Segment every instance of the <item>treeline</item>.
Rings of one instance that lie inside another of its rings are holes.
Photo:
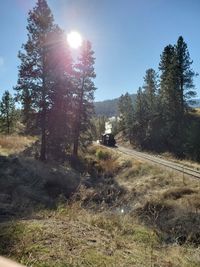
[[[55,24],[53,16],[46,0],[38,0],[35,7],[29,12],[27,29],[28,33],[28,38],[27,43],[23,44],[18,56],[21,62],[19,69],[19,76],[17,85],[14,89],[16,90],[16,99],[20,104],[22,122],[25,126],[25,133],[39,135],[41,143],[40,158],[43,161],[50,157],[57,159],[63,157],[67,151],[77,157],[79,145],[83,143],[87,137],[87,132],[90,128],[90,120],[93,114],[94,110],[93,104],[95,87],[93,80],[95,76],[94,66],[95,60],[90,41],[84,41],[80,49],[80,55],[75,63],[72,57],[71,52],[66,41],[66,36],[63,30],[59,26]],[[10,112],[12,113],[14,102],[10,99]],[[7,124],[7,134],[11,126]],[[9,93],[7,91],[4,98],[8,97]],[[7,120],[6,114],[3,120]],[[4,108],[2,103],[2,110]]]
[[[119,101],[120,121],[120,128],[129,139],[129,141],[142,149],[151,150],[160,152],[167,151],[174,153],[177,157],[189,157],[196,160],[200,160],[200,118],[194,115],[194,111],[190,107],[191,102],[194,98],[196,94],[193,79],[197,74],[191,69],[192,62],[187,45],[181,35],[175,45],[169,45],[165,47],[160,59],[159,70],[159,75],[154,69],[148,69],[145,74],[143,86],[138,89],[136,101],[133,107],[129,94],[122,95]]]

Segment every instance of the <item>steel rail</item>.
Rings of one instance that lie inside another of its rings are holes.
[[[183,165],[184,164],[180,164],[172,162],[171,161],[158,158],[155,156],[145,154],[147,153],[141,152],[119,146],[116,150],[120,152],[126,154],[130,156],[134,156],[141,159],[145,159],[152,162],[156,163],[177,171],[187,175],[193,176],[194,177],[200,179],[200,171],[196,170],[193,169]]]

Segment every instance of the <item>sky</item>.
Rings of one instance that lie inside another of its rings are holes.
[[[199,31],[200,27],[200,0],[47,0],[55,19],[55,22],[68,33],[72,30],[76,30],[86,39],[91,40],[96,59],[95,68],[97,76],[95,82],[97,89],[95,93],[95,100],[98,101],[115,98],[127,92],[132,93],[136,93],[139,86],[143,86],[143,79],[145,72],[148,68],[154,68],[157,72],[161,54],[165,46],[169,44],[175,44],[179,36],[182,35],[187,44],[193,64],[192,67],[196,73],[200,72],[200,35]],[[0,0],[0,30],[1,34],[0,49],[0,95],[6,90],[13,92],[12,88],[17,84],[18,68],[20,62],[17,56],[22,44],[26,42],[27,38],[27,12],[35,6],[36,0]],[[200,96],[200,75],[194,81],[199,98]]]

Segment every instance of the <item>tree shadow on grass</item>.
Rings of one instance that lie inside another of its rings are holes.
[[[28,158],[12,156],[0,156],[0,254],[3,255],[8,256],[12,255],[12,249],[23,236],[24,230],[23,221],[27,219],[34,219],[33,213],[37,211],[56,208],[60,200],[61,194],[66,201],[77,189],[80,183],[80,175],[70,168],[54,164],[44,163],[32,158]],[[18,219],[24,219],[22,220],[18,221]]]
[[[61,166],[44,163],[38,161],[32,158],[25,158],[9,156],[8,157],[0,156],[0,221],[11,220],[11,219],[21,217],[31,213],[36,207],[45,208],[51,208],[55,207],[58,200],[59,195],[62,195],[68,199],[76,189],[80,182],[80,175],[71,169],[67,169]]]
[[[146,224],[147,226],[152,227],[155,231],[161,235],[163,242],[168,243],[176,243],[180,245],[187,244],[185,243],[191,244],[195,246],[200,246],[200,213],[197,211],[193,211],[186,209],[180,209],[176,207],[169,204],[160,203],[155,201],[149,201],[142,207],[137,210],[137,214],[141,222]]]
[[[76,190],[80,185],[80,178],[79,171],[80,165],[78,159],[75,163],[77,171],[71,169],[67,170],[64,167],[47,163],[43,163],[33,158],[26,158],[21,156],[17,157],[15,156],[4,157],[0,157],[0,239],[0,254],[10,257],[14,252],[16,259],[18,258],[16,251],[12,252],[16,247],[20,240],[24,235],[27,230],[26,225],[26,219],[34,219],[33,212],[37,210],[52,209],[56,208],[60,194],[70,201],[77,201],[81,194],[80,190]],[[85,172],[90,171],[89,177],[83,173],[82,186],[88,189],[87,193],[92,191],[92,194],[84,194],[84,200],[81,199],[83,207],[87,209],[93,208],[100,209],[104,204],[107,207],[112,207],[119,202],[125,194],[125,190],[117,184],[114,178],[114,174],[106,173],[97,164],[93,164],[86,167],[82,161],[81,173],[85,168]],[[26,247],[24,253],[22,247],[19,257],[26,252]],[[17,219],[24,219],[19,221]]]

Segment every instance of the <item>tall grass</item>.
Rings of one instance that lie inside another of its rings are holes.
[[[53,210],[44,209],[34,210],[28,218],[0,224],[0,253],[6,256],[11,257],[28,266],[39,267],[76,267],[81,266],[134,267],[199,267],[200,263],[198,243],[199,211],[199,205],[200,181],[186,177],[183,184],[183,177],[152,165],[137,161],[120,153],[102,148],[104,154],[109,154],[109,159],[104,160],[96,153],[97,149],[93,147],[88,156],[88,163],[86,175],[82,177],[82,183],[77,192],[66,202],[61,199],[61,203]],[[42,177],[49,181],[46,188],[50,195],[57,186],[67,190],[69,184],[68,179],[65,184],[59,171],[51,180],[49,176],[53,174],[51,166],[38,165],[34,165]],[[26,165],[26,170],[32,168],[25,162],[21,162],[21,165]],[[15,191],[16,186],[11,190]],[[117,193],[122,190],[121,194]]]
[[[0,154],[3,155],[8,155],[22,152],[25,148],[29,146],[34,142],[36,141],[36,138],[27,136],[13,135],[0,135]]]

